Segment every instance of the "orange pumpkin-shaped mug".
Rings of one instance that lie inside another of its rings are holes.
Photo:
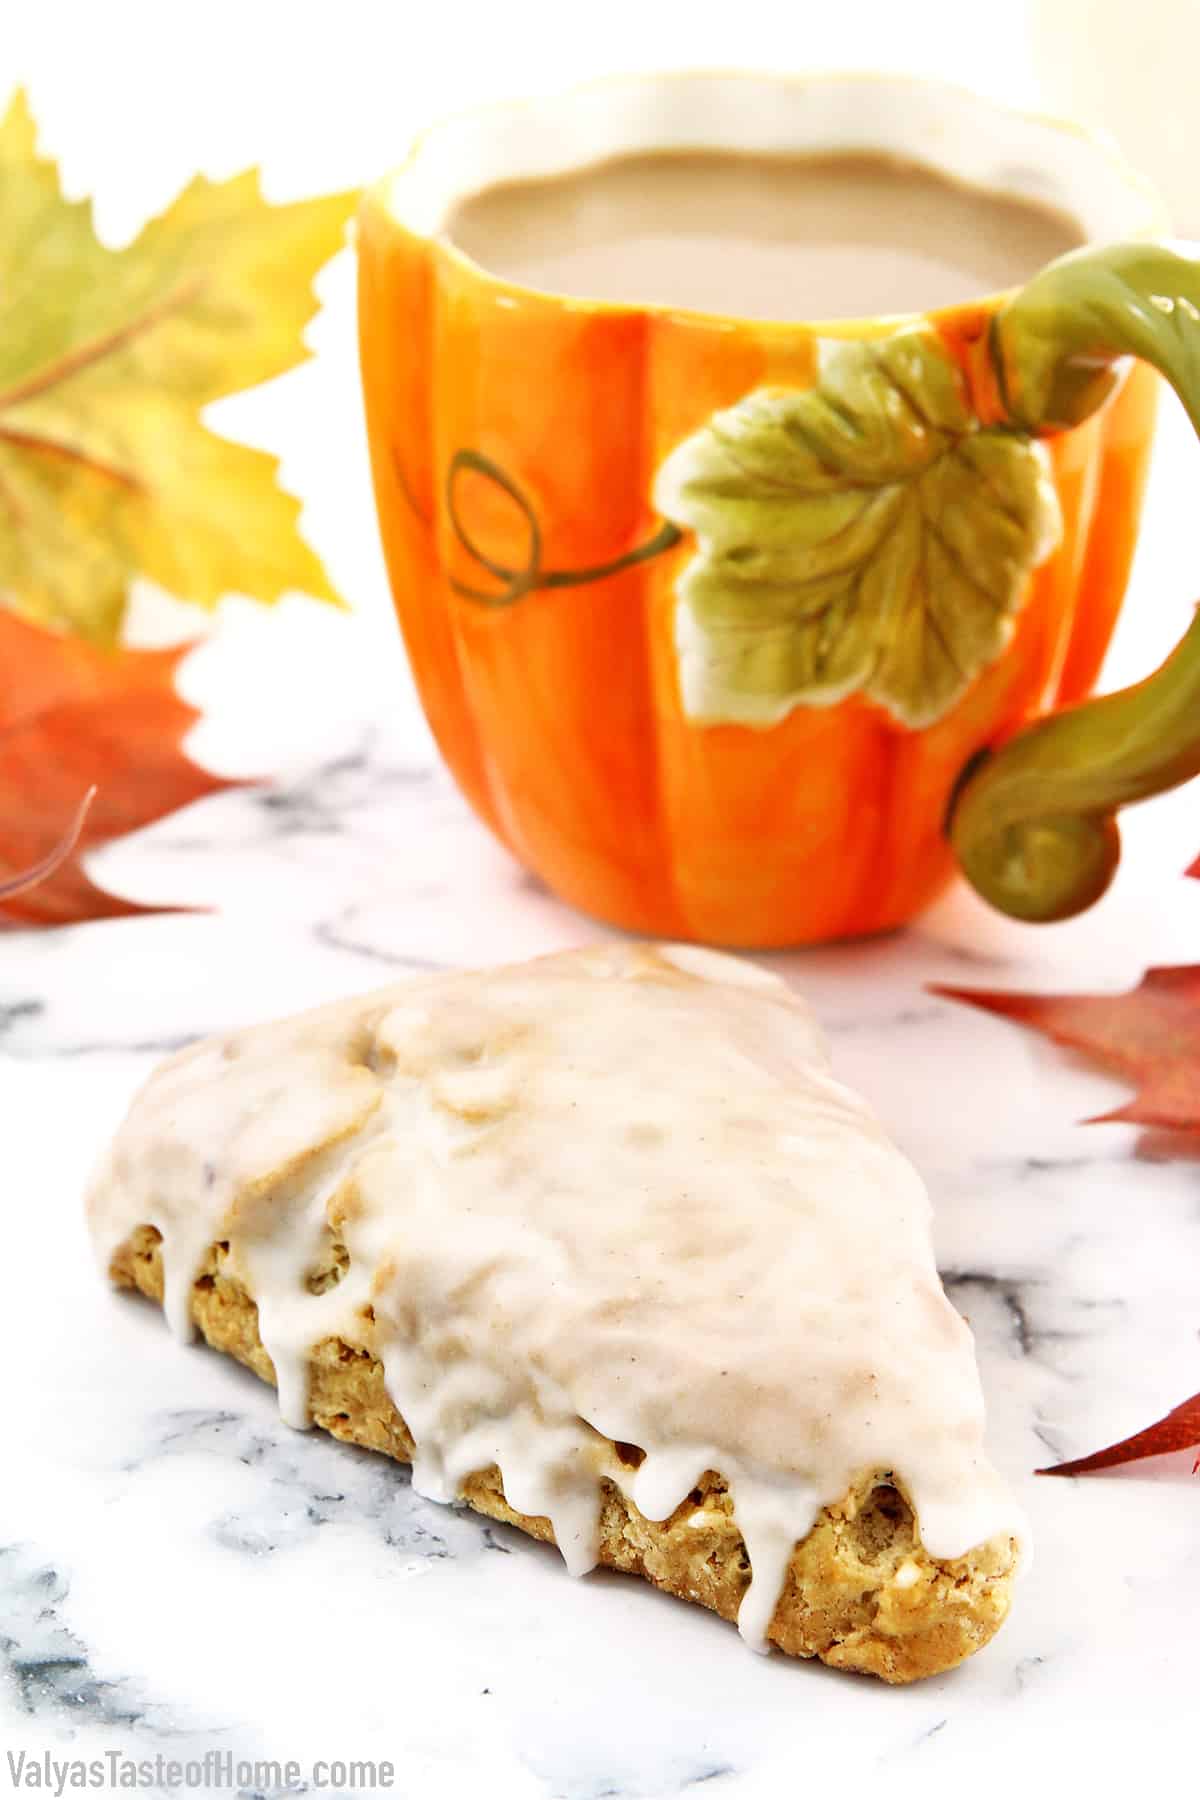
[[[1161,370],[1200,429],[1200,259],[1155,241],[1165,226],[1156,198],[1098,139],[937,85],[907,79],[701,75],[626,79],[461,118],[427,133],[399,171],[367,195],[359,222],[361,356],[375,489],[394,598],[422,701],[438,745],[474,808],[515,855],[582,910],[632,930],[741,947],[782,946],[881,930],[911,918],[959,866],[992,903],[1025,920],[1061,919],[1088,906],[1106,887],[1118,859],[1115,808],[1200,773],[1200,627],[1138,688],[1088,702],[1122,599],[1134,544]],[[1023,288],[932,313],[825,323],[761,322],[668,308],[577,300],[511,283],[478,266],[443,233],[457,201],[492,183],[569,171],[629,153],[700,147],[754,152],[880,149],[981,187],[1048,199],[1080,221],[1085,246],[1051,263]]]

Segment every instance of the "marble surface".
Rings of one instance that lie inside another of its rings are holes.
[[[1024,932],[954,892],[908,933],[867,944],[766,959],[806,991],[832,1036],[839,1072],[866,1092],[931,1183],[944,1280],[978,1336],[995,1455],[1032,1515],[1038,1554],[1002,1635],[965,1669],[905,1691],[746,1652],[731,1628],[627,1580],[598,1574],[573,1583],[545,1547],[413,1495],[404,1470],[278,1422],[272,1392],[225,1360],[173,1344],[153,1308],[109,1293],[89,1260],[79,1199],[92,1159],[156,1057],[197,1035],[435,967],[522,956],[599,935],[514,866],[474,822],[438,764],[405,676],[362,495],[355,501],[362,611],[349,619],[295,603],[272,615],[230,604],[183,679],[210,714],[194,745],[215,767],[270,779],[200,804],[95,859],[102,879],[145,900],[194,902],[212,911],[0,937],[0,1116],[6,1196],[0,1535],[0,1751],[192,1757],[215,1745],[240,1757],[389,1759],[407,1796],[577,1800],[703,1792],[748,1797],[866,1789],[976,1792],[998,1774],[1072,1777],[1181,1771],[1193,1712],[1200,1589],[1200,1493],[1185,1456],[1089,1482],[1036,1480],[1034,1466],[1122,1436],[1200,1387],[1200,1151],[1125,1126],[1077,1124],[1125,1091],[1005,1024],[930,997],[928,981],[1114,986],[1200,945],[1200,887],[1178,873],[1200,847],[1200,806],[1186,791],[1131,817],[1122,879],[1099,909],[1071,926]],[[1191,448],[1172,414],[1155,470],[1145,546],[1111,672],[1125,679],[1164,650],[1185,620]]]

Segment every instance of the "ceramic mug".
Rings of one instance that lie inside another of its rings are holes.
[[[359,224],[361,358],[375,488],[393,594],[419,691],[438,745],[474,808],[515,855],[582,910],[636,931],[734,946],[782,946],[876,931],[907,921],[960,867],[991,903],[1025,920],[1061,919],[1088,906],[1108,885],[1119,853],[1114,809],[1200,773],[1200,623],[1156,674],[1126,693],[1086,702],[1114,626],[1132,556],[1161,370],[1200,428],[1200,259],[1165,247],[1159,201],[1100,139],[942,86],[903,78],[702,75],[617,79],[561,96],[475,113],[434,129],[364,202]],[[495,181],[549,175],[625,153],[695,147],[796,152],[875,148],[986,187],[1050,202],[1079,219],[1088,242],[1014,291],[927,314],[819,322],[741,320],[664,307],[593,303],[519,287],[478,267],[440,233],[454,201]]]

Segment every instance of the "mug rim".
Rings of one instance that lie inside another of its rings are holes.
[[[832,338],[872,335],[927,318],[935,319],[969,310],[994,311],[1025,284],[984,292],[945,306],[822,318],[752,316],[656,301],[613,300],[516,281],[477,261],[445,232],[445,223],[455,203],[507,181],[538,178],[538,172],[496,175],[449,190],[434,213],[404,206],[404,187],[413,185],[431,154],[456,133],[528,119],[540,108],[565,107],[619,91],[696,89],[703,83],[765,88],[790,94],[814,89],[888,87],[930,100],[982,108],[995,119],[1083,148],[1110,180],[1110,194],[1120,190],[1129,203],[1133,222],[1121,232],[1097,233],[1063,200],[1048,199],[1083,228],[1082,248],[1120,239],[1170,236],[1170,217],[1155,184],[1131,164],[1109,133],[1068,117],[994,98],[964,83],[904,72],[840,69],[776,72],[750,68],[726,67],[611,73],[582,82],[464,107],[428,124],[414,136],[402,161],[367,189],[364,203],[377,206],[392,225],[429,244],[435,255],[511,305],[523,302],[613,318],[666,317],[722,330],[747,328],[766,335],[800,330]],[[714,128],[709,137],[693,142],[644,146],[629,142],[606,154],[569,156],[551,173],[564,174],[628,155],[693,149],[719,151],[740,148]],[[1046,205],[1048,197],[998,183],[965,180],[932,155],[905,158],[983,191]],[[864,137],[853,146],[860,152],[897,154],[893,145]],[[813,154],[844,146],[814,144]]]

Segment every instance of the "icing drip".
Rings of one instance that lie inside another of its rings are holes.
[[[259,1333],[275,1368],[283,1417],[308,1424],[308,1356],[322,1338],[338,1337],[379,1357],[388,1392],[415,1440],[414,1485],[431,1499],[454,1500],[468,1475],[496,1464],[515,1510],[548,1518],[572,1574],[594,1566],[603,1481],[615,1483],[648,1519],[667,1519],[711,1469],[727,1481],[752,1572],[738,1622],[748,1642],[763,1647],[795,1543],[866,1473],[903,1486],[930,1554],[955,1559],[994,1535],[1022,1535],[1020,1518],[982,1452],[982,1403],[968,1329],[943,1295],[933,1264],[925,1189],[860,1100],[832,1078],[819,1028],[786,985],[750,964],[703,950],[609,945],[488,973],[432,977],[197,1047],[165,1063],[143,1091],[93,1186],[89,1216],[104,1261],[141,1224],[160,1230],[171,1329],[188,1337],[190,1286],[213,1242],[227,1243],[229,1265],[258,1303]],[[629,1468],[614,1454],[614,1442],[642,1453]]]

